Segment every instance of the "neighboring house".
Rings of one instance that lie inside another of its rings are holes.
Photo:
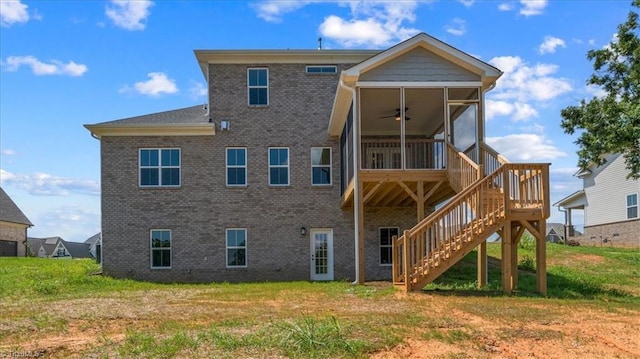
[[[53,256],[54,252],[62,238],[58,237],[54,237],[38,238],[30,237],[26,240],[30,250],[30,255],[33,256],[43,258],[48,258]]]
[[[90,238],[84,241],[84,243],[89,245],[89,252],[94,259],[96,259],[97,263],[101,263],[101,247],[102,243],[101,234],[100,232],[90,237]]]
[[[417,289],[439,275],[474,248],[480,245],[479,284],[486,282],[485,239],[497,231],[508,237],[505,263],[511,263],[514,245],[523,226],[534,233],[538,241],[539,290],[546,290],[544,259],[545,220],[548,216],[548,164],[512,165],[484,143],[484,93],[494,87],[501,71],[424,33],[385,50],[196,50],[194,54],[208,84],[208,104],[84,126],[101,142],[103,272],[107,275],[157,281],[203,282],[214,281],[318,280],[350,279],[356,281],[390,279],[407,290]],[[505,265],[505,291],[513,288],[514,267]]]
[[[564,242],[565,236],[565,225],[561,223],[556,223],[548,222],[547,225],[546,241],[548,242],[555,243]],[[572,236],[578,236],[583,234],[573,228],[573,232]]]
[[[83,258],[93,258],[89,251],[91,245],[87,243],[66,241],[60,237],[36,238],[29,237],[27,241],[31,252],[33,256],[44,258],[64,259]]]
[[[615,246],[627,246],[640,247],[640,212],[639,208],[640,198],[640,181],[628,179],[623,155],[617,154],[606,156],[607,163],[599,167],[592,166],[581,170],[575,174],[583,180],[583,189],[576,192],[553,204],[566,213],[566,222],[571,238],[573,229],[572,218],[572,211],[579,210],[584,210],[584,234],[580,242],[595,244],[608,243]]]
[[[0,186],[0,256],[15,256],[26,257],[27,233],[27,229],[33,226],[31,222],[13,201],[4,190]]]

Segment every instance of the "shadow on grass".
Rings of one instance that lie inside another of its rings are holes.
[[[493,257],[488,257],[488,285],[484,288],[477,288],[477,252],[473,251],[446,272],[424,288],[422,292],[440,295],[483,297],[503,296],[501,284],[501,260]],[[568,271],[564,273],[547,273],[547,293],[546,297],[564,299],[597,299],[631,301],[640,301],[640,297],[635,296],[631,293],[619,289],[606,287],[606,278],[601,278],[578,274],[574,271]],[[536,289],[536,277],[535,270],[528,270],[518,269],[518,286],[514,292],[514,296],[533,297],[544,297]]]

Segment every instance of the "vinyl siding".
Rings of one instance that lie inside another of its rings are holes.
[[[626,195],[633,193],[640,193],[640,181],[626,180],[627,171],[625,165],[623,156],[619,155],[614,155],[607,158],[608,162],[604,165],[594,170],[592,174],[584,179],[584,188],[587,200],[587,205],[585,208],[585,226],[592,226],[615,222],[626,221]]]
[[[360,77],[360,81],[406,81],[425,82],[448,81],[481,81],[480,77],[438,56],[433,54],[422,48],[417,48],[398,58],[364,73]]]

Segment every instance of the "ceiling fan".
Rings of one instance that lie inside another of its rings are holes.
[[[396,121],[400,121],[401,117],[401,115],[400,108],[396,108],[396,113],[393,115],[379,117],[382,119],[383,118],[395,118]],[[409,121],[410,119],[410,117],[406,116],[406,114],[409,110],[409,107],[405,107],[404,111],[405,113],[405,121]]]

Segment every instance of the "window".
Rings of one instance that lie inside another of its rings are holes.
[[[246,229],[226,229],[226,235],[227,267],[247,267],[247,254],[246,233]]]
[[[331,148],[319,147],[312,147],[311,150],[312,183],[312,185],[331,185],[332,181],[331,176]]]
[[[336,74],[337,72],[337,67],[335,66],[306,66],[306,73],[309,74]]]
[[[630,194],[626,197],[627,219],[629,219],[638,218],[638,194]]]
[[[154,229],[150,231],[151,245],[151,268],[171,268],[171,231],[164,229]]]
[[[393,241],[392,243],[393,236],[398,236],[399,231],[399,227],[379,227],[380,251],[380,265],[386,266],[387,265],[391,265],[393,260],[392,255],[392,251]]]
[[[226,182],[227,186],[247,186],[246,173],[247,168],[246,161],[246,148],[227,148],[226,151],[227,177]]]
[[[269,185],[274,186],[289,186],[289,148],[269,148]]]
[[[139,159],[140,175],[139,184],[143,187],[175,187],[180,186],[180,164],[181,160],[180,149],[139,149]]]
[[[268,106],[268,68],[250,68],[247,70],[248,92],[248,104],[251,106]]]

